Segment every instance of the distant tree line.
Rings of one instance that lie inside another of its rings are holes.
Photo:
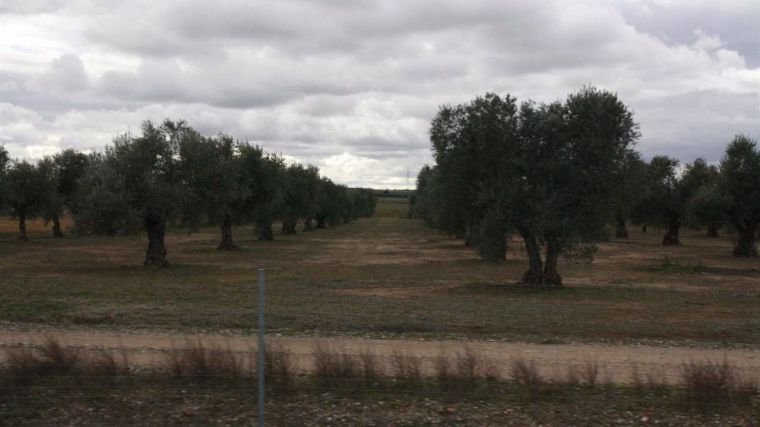
[[[66,211],[73,217],[77,232],[105,235],[122,235],[144,231],[149,236],[144,265],[168,266],[165,238],[167,226],[173,224],[194,229],[203,224],[216,224],[220,230],[219,250],[238,250],[233,238],[233,226],[253,223],[256,235],[261,240],[274,240],[273,223],[282,223],[282,234],[295,234],[299,221],[303,221],[303,231],[335,226],[360,217],[373,216],[377,198],[371,189],[351,189],[320,175],[317,167],[286,163],[282,157],[227,135],[205,136],[184,122],[167,120],[158,126],[148,121],[143,123],[140,135],[120,134],[103,152],[88,154],[69,149],[34,163],[21,160],[10,160],[6,150],[0,146],[0,202],[18,222],[20,240],[27,241],[26,219],[41,217],[53,224],[53,237],[63,237],[60,220]]]
[[[730,224],[739,234],[732,255],[742,257],[758,255],[755,242],[760,222],[760,154],[755,141],[741,134],[729,143],[720,166],[709,165],[700,158],[680,169],[677,160],[659,155],[646,162],[633,148],[640,135],[631,111],[615,94],[592,87],[586,87],[561,101],[541,105],[531,101],[519,103],[510,94],[503,97],[489,93],[466,104],[441,106],[431,125],[430,135],[435,163],[420,170],[409,214],[463,239],[466,245],[476,248],[483,259],[497,261],[505,260],[508,237],[516,233],[522,238],[529,260],[529,266],[522,279],[524,283],[536,285],[562,285],[562,280],[556,265],[560,256],[591,260],[597,243],[608,238],[608,224],[617,238],[628,239],[627,222],[638,224],[646,231],[646,225],[663,225],[668,228],[662,243],[666,245],[680,245],[679,229],[684,225],[706,226],[709,236],[716,236],[721,225]]]

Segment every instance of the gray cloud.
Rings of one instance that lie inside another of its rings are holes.
[[[226,132],[304,162],[316,164],[339,181],[355,185],[405,186],[407,168],[414,174],[430,158],[427,128],[439,105],[464,102],[488,90],[543,101],[556,100],[588,83],[616,91],[635,111],[643,133],[639,147],[647,157],[660,152],[689,161],[699,156],[718,161],[726,144],[737,131],[760,137],[760,50],[757,46],[758,5],[752,1],[729,0],[700,4],[683,1],[624,1],[594,0],[573,2],[491,1],[384,2],[287,0],[279,2],[236,0],[222,2],[75,0],[2,3],[0,10],[0,139],[14,156],[36,158],[60,148],[100,149],[118,133],[136,128],[144,119],[183,118],[206,133]]]

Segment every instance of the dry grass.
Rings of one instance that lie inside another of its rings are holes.
[[[404,352],[403,350],[395,349],[391,357],[391,375],[395,381],[395,384],[403,388],[419,388],[423,381],[422,359],[415,355]]]
[[[725,361],[721,363],[706,362],[702,363],[697,363],[692,361],[684,365],[682,377],[685,387],[693,401],[699,404],[705,405],[711,402],[720,401],[730,394],[734,386],[736,379],[734,369]]]
[[[529,361],[519,358],[517,358],[512,361],[509,372],[509,376],[513,381],[527,390],[530,395],[537,395],[542,391],[545,385],[545,381],[540,374],[533,359]]]
[[[704,411],[716,406],[726,405],[731,402],[746,401],[759,396],[760,390],[758,384],[758,377],[750,375],[741,376],[735,367],[726,360],[722,362],[696,362],[692,361],[683,365],[682,374],[683,385],[686,391],[687,401],[697,408]]]
[[[46,338],[41,345],[31,348],[26,347],[7,349],[5,353],[5,378],[15,384],[20,385],[59,379],[64,380],[73,379],[77,382],[104,382],[113,384],[118,379],[131,375],[129,361],[125,351],[110,351],[102,349],[94,351],[83,352],[74,347],[66,346],[51,338]]]
[[[200,341],[188,341],[184,346],[178,347],[166,352],[163,363],[156,367],[156,371],[169,375],[174,378],[200,383],[209,382],[252,381],[256,379],[258,374],[258,355],[257,350],[246,352],[235,352],[227,348],[223,348],[215,344],[208,345]],[[281,388],[289,386],[293,381],[295,375],[292,354],[277,344],[268,342],[265,346],[265,355],[264,374],[269,382]]]
[[[235,380],[245,377],[250,376],[251,372],[245,369],[246,363],[243,356],[239,356],[228,349],[224,349],[218,346],[208,347],[200,341],[188,342],[184,347],[173,349],[165,353],[165,360],[162,369],[175,378],[187,379],[198,382]]]
[[[294,364],[292,354],[289,350],[284,349],[280,344],[269,342],[265,343],[265,375],[268,380],[281,388],[286,387],[292,384],[295,376]]]
[[[496,380],[498,376],[495,366],[489,361],[477,354],[467,345],[464,350],[452,356],[443,351],[436,356],[433,361],[433,366],[434,376],[439,387],[444,390],[474,389],[481,380],[491,381]]]
[[[386,376],[385,369],[378,356],[364,349],[359,355],[359,358],[362,376],[364,383],[364,387],[369,388],[378,387],[382,385],[383,381]]]
[[[319,384],[323,387],[357,387],[362,383],[360,382],[362,367],[362,360],[358,357],[330,347],[322,342],[318,342],[315,347],[312,353],[313,363],[313,374]]]
[[[52,338],[46,338],[42,345],[34,348],[25,347],[6,350],[6,363],[8,371],[13,378],[23,382],[38,377],[66,375],[74,374],[80,369],[81,359],[78,350],[64,346]]]
[[[353,390],[380,388],[384,386],[388,376],[383,363],[378,356],[366,350],[362,351],[358,354],[347,354],[344,349],[332,347],[322,342],[318,342],[312,352],[313,368],[311,374],[320,386],[327,389],[334,388]]]
[[[52,223],[46,223],[42,218],[37,218],[35,219],[28,219],[26,222],[27,232],[31,238],[35,238],[52,237]],[[9,217],[0,218],[0,234],[18,234],[18,220]],[[74,225],[70,216],[65,216],[61,220],[61,226],[64,233],[69,233]]]
[[[595,388],[599,383],[600,370],[597,361],[587,360],[579,365],[572,364],[567,368],[566,381],[568,384],[581,385],[591,388]],[[633,372],[634,382],[638,377],[638,372],[635,366]]]
[[[485,359],[469,348],[451,357],[442,352],[432,361],[431,370],[426,370],[422,358],[399,350],[395,350],[387,365],[372,353],[346,354],[340,349],[319,342],[312,353],[314,368],[304,376],[296,377],[290,353],[272,344],[267,346],[265,369],[269,386],[275,391],[284,389],[289,393],[296,390],[309,390],[316,386],[324,392],[349,393],[359,391],[370,394],[389,392],[388,386],[415,393],[428,393],[434,385],[441,391],[457,397],[511,393],[525,401],[536,402],[562,398],[571,390],[585,390],[592,394],[599,383],[599,368],[596,362],[590,361],[570,369],[566,381],[549,381],[542,376],[533,360],[513,359],[508,370],[510,382],[496,381],[494,369]],[[128,379],[133,386],[142,377],[158,384],[181,380],[183,384],[250,387],[256,376],[256,351],[237,353],[217,346],[191,340],[169,352],[158,366],[148,370],[132,370],[124,353],[105,351],[80,351],[49,339],[37,348],[6,349],[6,362],[0,374],[2,392],[13,393],[28,385],[45,385],[57,380],[57,387],[85,390],[94,381],[107,384],[115,390]],[[649,370],[642,373],[635,365],[632,370],[633,390],[639,391],[640,399],[665,398],[688,403],[688,407],[704,412],[734,408],[753,408],[760,403],[758,377],[740,373],[728,361],[718,362],[690,362],[683,365],[681,384],[677,387],[657,381],[657,371]],[[632,388],[610,386],[604,389],[620,393]]]
[[[596,387],[598,385],[599,375],[599,367],[597,362],[590,360],[588,360],[579,366],[571,366],[570,369],[572,370],[576,370],[580,383],[587,387],[592,388]]]

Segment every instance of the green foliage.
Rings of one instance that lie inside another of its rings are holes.
[[[728,202],[726,209],[727,216],[740,235],[734,250],[734,256],[757,256],[757,251],[755,241],[755,236],[760,224],[760,152],[755,141],[744,135],[737,135],[727,147],[721,163],[721,175],[719,187],[721,192],[726,195]]]
[[[689,201],[688,210],[690,215],[698,225],[718,227],[726,221],[726,210],[731,202],[731,198],[722,192],[717,182],[703,185],[697,189],[692,197]]]
[[[53,162],[55,166],[56,188],[56,192],[62,199],[65,206],[73,210],[75,209],[75,200],[79,186],[79,181],[86,171],[88,167],[90,157],[73,149],[67,149],[53,156]]]
[[[377,197],[374,190],[366,188],[358,188],[354,189],[351,189],[350,193],[352,201],[352,218],[369,217],[373,215],[377,205]]]
[[[506,224],[502,213],[495,209],[487,212],[480,223],[480,227],[478,231],[478,253],[482,259],[494,262],[499,262],[505,259],[507,250],[506,239],[507,232],[506,228]]]
[[[643,190],[645,195],[635,208],[633,217],[635,222],[662,225],[681,224],[689,211],[689,204],[691,200],[701,187],[713,185],[717,182],[719,174],[718,168],[707,164],[703,159],[699,158],[690,164],[686,165],[682,173],[678,173],[678,160],[663,156],[654,156],[646,166],[646,173]]]
[[[283,231],[294,234],[297,221],[301,218],[311,218],[316,214],[318,207],[318,196],[320,185],[319,170],[313,166],[306,167],[299,164],[294,164],[287,167],[284,172],[283,206],[280,212],[280,217],[283,224]]]
[[[643,191],[645,195],[638,205],[634,207],[632,217],[634,222],[642,224],[667,224],[674,218],[678,221],[683,215],[685,207],[679,191],[679,181],[677,175],[678,160],[665,156],[655,156],[646,165],[646,172]]]
[[[7,190],[7,186],[6,177],[8,164],[10,160],[7,151],[3,145],[0,145],[0,209],[3,208],[6,202]]]
[[[243,159],[243,169],[247,182],[251,183],[252,194],[250,206],[253,219],[259,232],[259,237],[263,239],[271,239],[271,228],[272,224],[278,216],[284,205],[285,172],[286,166],[283,158],[277,155],[264,153],[262,149],[257,147],[249,147],[241,152]]]
[[[614,182],[613,189],[612,202],[615,218],[619,225],[625,225],[626,220],[631,219],[634,210],[639,205],[646,195],[646,180],[647,164],[641,159],[640,154],[634,151],[629,151],[625,158],[623,163],[613,178]]]
[[[15,217],[33,218],[42,213],[45,203],[45,199],[47,195],[49,182],[40,167],[25,161],[18,161],[12,163],[5,176],[7,203],[11,210],[11,214]]]
[[[189,199],[190,191],[183,178],[179,156],[179,148],[182,140],[195,137],[195,133],[182,122],[174,123],[168,121],[158,128],[150,122],[143,122],[141,136],[123,135],[116,138],[111,146],[107,147],[104,154],[94,158],[90,167],[80,183],[82,191],[75,220],[82,231],[106,234],[129,234],[137,231],[149,222],[165,223],[175,218]]]
[[[77,208],[73,215],[77,229],[83,233],[90,233],[106,235],[130,234],[140,230],[142,224],[139,210],[130,204],[125,190],[122,185],[124,178],[115,170],[110,168],[103,155],[99,154],[91,156],[89,166],[86,173],[79,181],[79,192],[77,196]]]
[[[63,214],[64,207],[64,200],[62,195],[58,193],[59,170],[52,157],[46,157],[38,162],[37,166],[39,173],[45,181],[44,187],[44,191],[41,202],[41,212],[46,222]]]
[[[345,215],[349,212],[348,203],[347,187],[341,185],[337,185],[327,178],[322,178],[321,189],[318,200],[319,208],[316,215],[318,228],[322,228],[326,226],[334,226],[339,224],[344,221]]]
[[[518,107],[514,97],[486,94],[465,105],[442,107],[432,124],[430,132],[436,166],[423,168],[418,177],[418,186],[412,213],[454,234],[467,233],[485,247],[479,251],[487,259],[501,258],[501,242],[510,230],[517,230],[523,237],[531,257],[531,274],[526,276],[530,282],[544,283],[544,275],[553,283],[561,282],[556,270],[556,258],[570,247],[599,239],[605,232],[604,227],[611,216],[614,197],[618,192],[625,168],[638,158],[630,149],[639,134],[631,113],[615,94],[593,88],[585,88],[567,97],[565,103],[540,104],[525,102]],[[548,248],[546,270],[542,271],[541,246]]]

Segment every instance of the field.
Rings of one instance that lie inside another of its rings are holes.
[[[269,331],[287,335],[330,335],[489,339],[535,342],[667,342],[729,346],[753,346],[760,342],[760,262],[756,259],[737,259],[730,256],[731,237],[709,239],[698,231],[685,231],[681,248],[660,246],[661,231],[650,228],[646,234],[631,228],[632,240],[603,243],[592,265],[565,262],[561,267],[567,287],[551,291],[534,291],[516,283],[526,266],[520,242],[511,242],[507,263],[496,265],[478,260],[476,254],[456,240],[407,217],[404,199],[381,199],[376,216],[332,229],[279,237],[274,242],[258,242],[249,227],[236,228],[237,243],[245,249],[233,253],[215,251],[217,230],[211,226],[191,234],[177,228],[168,239],[169,258],[174,266],[165,270],[141,268],[145,237],[85,237],[49,238],[41,222],[30,225],[32,242],[22,244],[14,239],[14,225],[10,220],[2,225],[0,285],[0,321],[20,327],[72,327],[167,330],[187,332],[245,332],[255,328],[256,268],[266,268],[268,285],[267,316]]]
[[[591,265],[566,260],[560,265],[566,286],[561,289],[529,289],[517,282],[526,266],[520,240],[510,242],[507,262],[497,265],[482,261],[460,241],[407,217],[406,199],[381,197],[375,216],[333,228],[257,242],[249,226],[235,229],[239,252],[217,252],[217,229],[211,226],[192,232],[173,228],[168,239],[170,269],[142,268],[144,236],[51,238],[44,222],[29,223],[31,242],[15,240],[16,224],[9,220],[0,223],[0,345],[9,350],[0,359],[0,376],[0,424],[112,424],[249,424],[256,411],[254,382],[221,372],[222,381],[214,373],[213,352],[193,362],[207,364],[203,377],[176,378],[176,368],[153,372],[192,338],[250,357],[256,325],[256,269],[267,270],[267,331],[273,344],[284,346],[292,357],[293,380],[285,386],[273,375],[267,408],[272,425],[372,424],[377,425],[512,425],[623,424],[700,425],[709,423],[751,425],[760,412],[757,375],[760,359],[760,267],[757,259],[731,258],[732,237],[706,238],[703,231],[685,230],[681,247],[661,247],[662,230],[631,230],[631,240],[604,242]],[[21,384],[13,370],[12,352],[42,346],[46,335],[79,352],[76,357],[52,353],[52,361],[27,369]],[[328,342],[343,363],[356,363],[366,351],[390,377],[369,384],[356,367],[336,367],[334,373],[320,374],[317,348]],[[115,350],[125,357],[132,369],[93,375],[60,365]],[[463,375],[442,372],[437,364],[445,354],[456,369],[466,368],[461,355],[472,350],[490,369],[462,387]],[[403,353],[422,364],[423,377],[407,383],[395,362]],[[686,364],[708,360],[715,364],[702,369],[695,386],[684,387]],[[514,372],[520,361],[530,362],[540,380]],[[728,376],[718,365],[722,359],[733,365]]]

